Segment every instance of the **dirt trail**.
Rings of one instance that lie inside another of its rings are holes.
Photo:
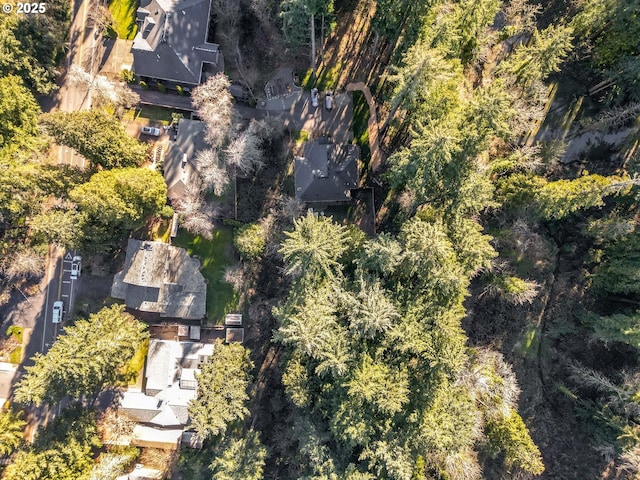
[[[369,106],[370,114],[367,127],[371,154],[371,161],[370,166],[372,171],[375,172],[380,166],[383,160],[378,138],[379,136],[379,130],[376,104],[369,88],[364,82],[355,82],[346,85],[346,92],[358,91],[362,91],[364,94]]]

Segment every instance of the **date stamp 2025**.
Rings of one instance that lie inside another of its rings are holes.
[[[22,2],[16,2],[15,5],[11,3],[4,3],[2,6],[2,13],[10,13],[14,11],[17,13],[26,14],[31,14],[46,13],[46,3],[42,2],[34,2],[30,3]]]

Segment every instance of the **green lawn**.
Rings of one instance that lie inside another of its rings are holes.
[[[337,83],[340,72],[343,68],[342,64],[339,63],[330,67],[328,66],[320,66],[316,71],[317,79],[316,77],[315,83],[312,78],[312,70],[310,69],[306,70],[301,76],[300,86],[302,87],[304,91],[310,91],[313,87],[318,88],[319,91],[323,92],[327,90],[333,90],[337,88]]]
[[[119,38],[129,40],[133,40],[137,32],[136,13],[138,6],[138,0],[110,0],[109,9],[114,22],[115,30]]]
[[[124,121],[139,121],[150,120],[160,122],[164,125],[169,125],[172,121],[172,113],[181,113],[185,119],[190,117],[190,112],[181,110],[145,104],[140,107],[126,110],[122,118]],[[113,110],[109,113],[113,114]]]
[[[226,313],[236,310],[238,303],[238,297],[231,285],[224,281],[225,268],[234,264],[235,260],[232,255],[233,230],[228,227],[217,227],[213,233],[213,238],[209,240],[201,236],[195,236],[181,229],[172,244],[186,249],[189,255],[197,255],[202,263],[201,271],[207,281],[207,320],[212,323],[222,324]]]
[[[368,123],[370,115],[370,109],[363,92],[359,91],[354,91],[353,94],[354,116],[353,122],[354,134],[354,141],[360,148],[362,161],[368,166],[371,157],[368,130]]]
[[[20,346],[13,350],[9,356],[9,363],[16,365],[20,364],[22,360],[22,346]]]
[[[15,348],[9,355],[9,362],[15,365],[20,364],[22,360],[22,349],[23,331],[22,327],[14,326],[10,326],[7,330],[7,336],[11,336],[17,343],[18,341],[20,345]]]

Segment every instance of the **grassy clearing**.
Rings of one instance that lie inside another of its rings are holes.
[[[201,272],[207,281],[207,318],[209,322],[219,324],[223,323],[225,313],[235,310],[238,304],[238,297],[231,285],[224,281],[225,269],[235,263],[235,259],[232,254],[233,242],[233,230],[228,227],[217,227],[213,233],[213,238],[209,240],[201,236],[195,236],[181,229],[172,244],[186,249],[187,253],[199,257],[202,264]]]
[[[299,130],[301,131],[294,132],[293,136],[295,141],[296,147],[300,147],[301,145],[309,140],[309,132],[308,132],[304,130]]]
[[[336,89],[338,85],[338,81],[341,72],[344,66],[339,63],[329,68],[328,66],[321,66],[316,72],[317,77],[314,83],[311,69],[306,70],[301,76],[301,80],[300,84],[304,91],[309,91],[314,87],[321,91],[332,90]]]
[[[353,120],[354,136],[354,141],[359,147],[361,151],[361,160],[368,166],[371,156],[368,131],[368,123],[370,116],[370,109],[363,92],[359,91],[354,91],[353,94],[354,116]]]
[[[129,40],[133,40],[137,32],[136,13],[138,6],[138,0],[110,0],[109,8],[114,24],[116,33],[119,38]]]

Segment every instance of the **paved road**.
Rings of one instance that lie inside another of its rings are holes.
[[[0,372],[0,383],[7,379],[14,384],[24,372],[24,367],[32,364],[31,358],[37,353],[46,353],[51,347],[60,333],[62,327],[68,320],[69,311],[73,309],[73,304],[82,276],[75,280],[71,280],[71,259],[76,255],[76,251],[68,251],[52,245],[48,253],[45,275],[40,284],[40,293],[31,297],[22,304],[24,310],[16,309],[12,313],[18,314],[11,323],[24,326],[23,347],[23,362],[14,374],[9,378],[9,372]],[[45,424],[55,413],[56,409],[51,410],[44,405],[37,408],[30,407],[26,409],[26,418],[28,422],[25,435],[29,439],[33,439],[38,427]],[[59,324],[52,323],[53,301],[62,300],[64,305],[63,323]]]
[[[73,303],[77,290],[78,283],[82,277],[75,279],[71,279],[71,266],[73,257],[77,255],[76,251],[65,251],[55,246],[51,246],[51,255],[46,276],[48,278],[45,295],[44,309],[42,313],[44,318],[43,327],[40,333],[39,329],[32,334],[32,343],[34,340],[33,335],[35,334],[41,337],[39,347],[39,352],[46,352],[50,347],[59,333],[62,324],[66,322],[69,312],[73,310]],[[63,323],[57,324],[52,323],[53,302],[62,300],[64,306],[63,315]],[[34,346],[38,346],[37,341]]]
[[[97,60],[102,43],[101,39],[96,36],[95,30],[88,20],[88,12],[91,6],[91,0],[74,0],[72,17],[69,35],[69,51],[66,66],[66,70],[60,78],[59,83],[60,87],[55,96],[52,103],[44,102],[42,106],[45,111],[60,111],[69,112],[90,109],[91,105],[91,93],[87,88],[77,85],[72,87],[67,80],[67,73],[73,64],[81,66],[88,72],[95,72],[97,68]],[[64,146],[58,146],[54,148],[53,155],[58,164],[67,164],[82,168],[86,166],[86,160],[72,149]]]

